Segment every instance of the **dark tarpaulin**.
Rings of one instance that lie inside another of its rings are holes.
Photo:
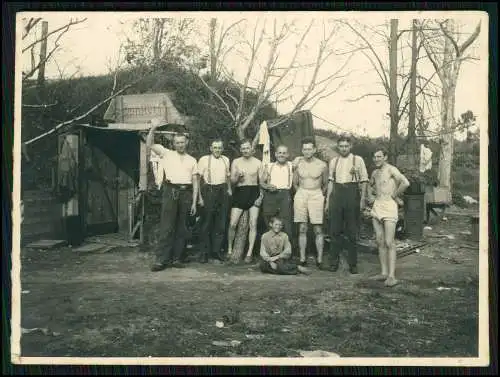
[[[274,160],[274,149],[281,144],[286,145],[289,150],[291,160],[301,155],[302,146],[301,143],[303,138],[308,137],[314,138],[313,119],[312,114],[308,109],[294,113],[288,120],[272,120],[268,121],[268,128],[271,141],[271,159]]]

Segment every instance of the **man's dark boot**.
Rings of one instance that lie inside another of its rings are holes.
[[[349,270],[351,274],[358,274],[358,271],[357,266],[350,266]]]
[[[202,252],[200,256],[200,262],[203,263],[208,263],[208,257],[207,253],[203,252]]]
[[[162,263],[154,263],[151,268],[151,271],[154,272],[158,272],[163,270],[166,269],[167,265]]]
[[[185,264],[184,264],[178,260],[177,260],[173,262],[172,265],[173,268],[184,268],[186,267]]]

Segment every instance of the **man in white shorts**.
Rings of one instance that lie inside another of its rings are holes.
[[[368,201],[373,203],[371,214],[379,252],[379,257],[381,268],[381,274],[374,276],[373,279],[384,281],[386,286],[390,287],[395,286],[398,282],[395,276],[396,259],[397,257],[394,242],[396,226],[398,219],[398,205],[402,204],[400,197],[409,186],[409,181],[396,167],[387,163],[387,152],[381,148],[375,151],[373,158],[376,168],[373,172],[370,182]]]
[[[316,152],[316,145],[313,138],[305,138],[302,142],[302,152],[303,156],[299,157],[294,160],[294,178],[293,182],[296,193],[294,199],[294,222],[299,224],[299,240],[300,266],[307,266],[306,257],[307,237],[308,223],[312,223],[315,236],[315,241],[317,252],[317,258],[316,263],[319,268],[323,268],[323,253],[324,243],[323,226],[325,197],[328,181],[328,169],[327,164],[313,156]]]

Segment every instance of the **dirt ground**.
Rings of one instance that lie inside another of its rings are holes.
[[[316,270],[309,276],[271,276],[262,274],[252,267],[190,263],[186,269],[168,270],[157,273],[150,272],[151,255],[124,248],[103,254],[78,254],[68,248],[53,250],[22,250],[22,328],[27,329],[42,328],[22,335],[22,356],[137,357],[216,357],[235,356],[290,357],[299,356],[301,351],[325,350],[345,357],[478,357],[478,246],[469,241],[465,232],[470,230],[469,217],[450,214],[447,221],[432,225],[432,230],[425,230],[426,239],[435,243],[398,260],[398,275],[402,280],[399,286],[387,289],[380,283],[368,280],[369,276],[378,272],[377,256],[366,252],[359,255],[359,275],[351,276],[343,269],[336,273]],[[216,327],[216,321],[224,322],[224,328]],[[454,235],[453,240],[444,235]]]

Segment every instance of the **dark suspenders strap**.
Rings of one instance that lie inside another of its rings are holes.
[[[208,158],[208,176],[207,183],[211,184],[212,183],[211,178],[211,168],[212,154],[210,154]],[[227,181],[228,170],[228,166],[225,160],[224,161],[224,156],[219,157],[221,158],[225,166],[225,169],[226,183]]]
[[[291,169],[292,171],[291,163],[287,161],[288,180],[288,184],[287,187],[291,187],[291,181],[292,179],[291,174],[292,176]],[[269,182],[267,183],[270,183],[272,170],[275,165],[275,163],[272,163],[268,172],[268,176]]]

